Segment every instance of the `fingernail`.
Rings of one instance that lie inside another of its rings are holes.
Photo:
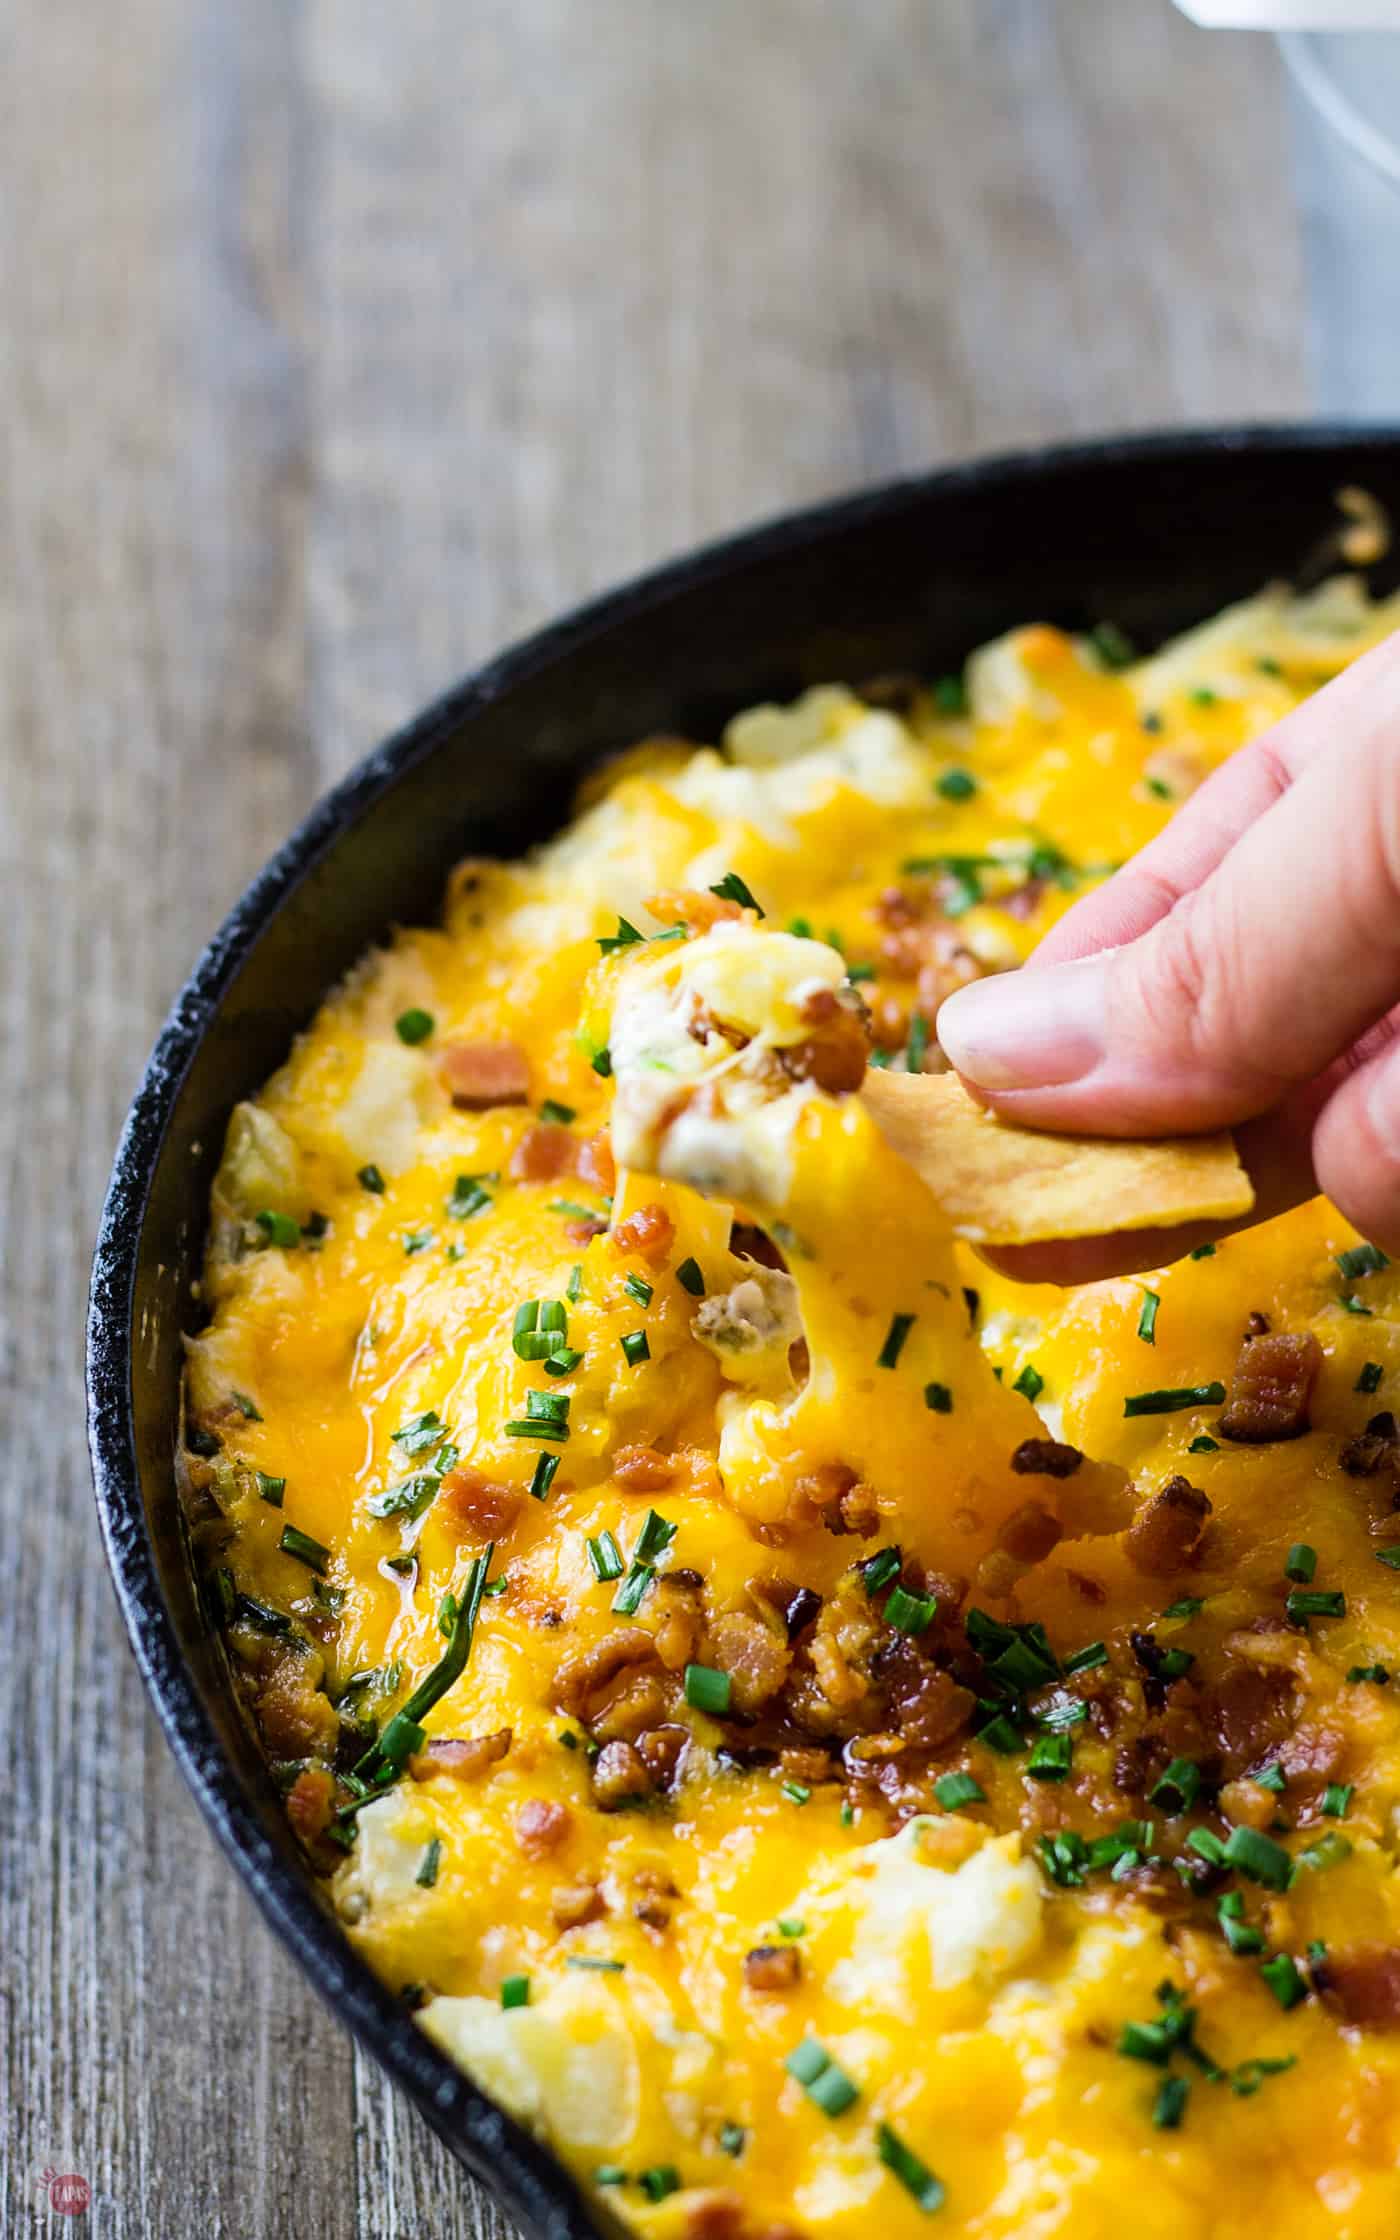
[[[989,1092],[1064,1085],[1081,1079],[1099,1063],[1104,1053],[1104,957],[1095,956],[1038,970],[1019,970],[978,981],[953,994],[938,1010],[937,1039],[959,1073]]]

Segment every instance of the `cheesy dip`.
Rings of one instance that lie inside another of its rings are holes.
[[[1400,621],[1343,578],[1305,598],[1266,594],[1144,661],[1115,632],[1021,628],[929,687],[824,688],[736,718],[717,750],[653,739],[591,779],[573,824],[523,862],[460,865],[439,928],[399,932],[337,988],[262,1095],[235,1110],[213,1197],[201,1334],[190,1341],[181,1486],[210,1607],[300,1837],[349,1938],[429,2033],[628,2225],[659,2240],[902,2240],[934,2223],[951,2240],[1393,2239],[1400,2230],[1400,1433],[1400,1287],[1395,1270],[1322,1200],[1142,1276],[1069,1291],[1014,1286],[956,1243],[936,1197],[884,1142],[859,1091],[868,1065],[936,1072],[939,1002],[973,976],[1015,968],[1068,904],[1141,846],[1217,764]]]

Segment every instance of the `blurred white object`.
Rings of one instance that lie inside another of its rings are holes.
[[[1326,411],[1394,420],[1400,400],[1400,27],[1399,23],[1389,31],[1287,32],[1278,41],[1294,82],[1295,178],[1309,280],[1310,348],[1317,401]]]
[[[1400,28],[1400,0],[1176,0],[1179,10],[1204,27],[1282,30],[1335,30],[1365,28]]]

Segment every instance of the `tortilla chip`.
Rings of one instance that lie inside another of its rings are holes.
[[[893,1149],[915,1169],[946,1210],[956,1234],[975,1243],[1017,1245],[1240,1217],[1253,1207],[1254,1193],[1229,1133],[1145,1141],[1079,1137],[1025,1129],[987,1112],[972,1099],[956,1075],[916,1076],[871,1069],[864,1086],[865,1103]]]

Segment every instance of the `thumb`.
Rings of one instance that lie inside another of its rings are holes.
[[[1388,1010],[1400,992],[1400,666],[1391,666],[1377,683],[1384,702],[1361,730],[1318,755],[1273,805],[1241,834],[1213,871],[1143,935],[1119,948],[974,984],[949,998],[938,1014],[938,1040],[968,1084],[992,1107],[1033,1125],[1111,1135],[1204,1131],[1262,1113],[1327,1067]]]

